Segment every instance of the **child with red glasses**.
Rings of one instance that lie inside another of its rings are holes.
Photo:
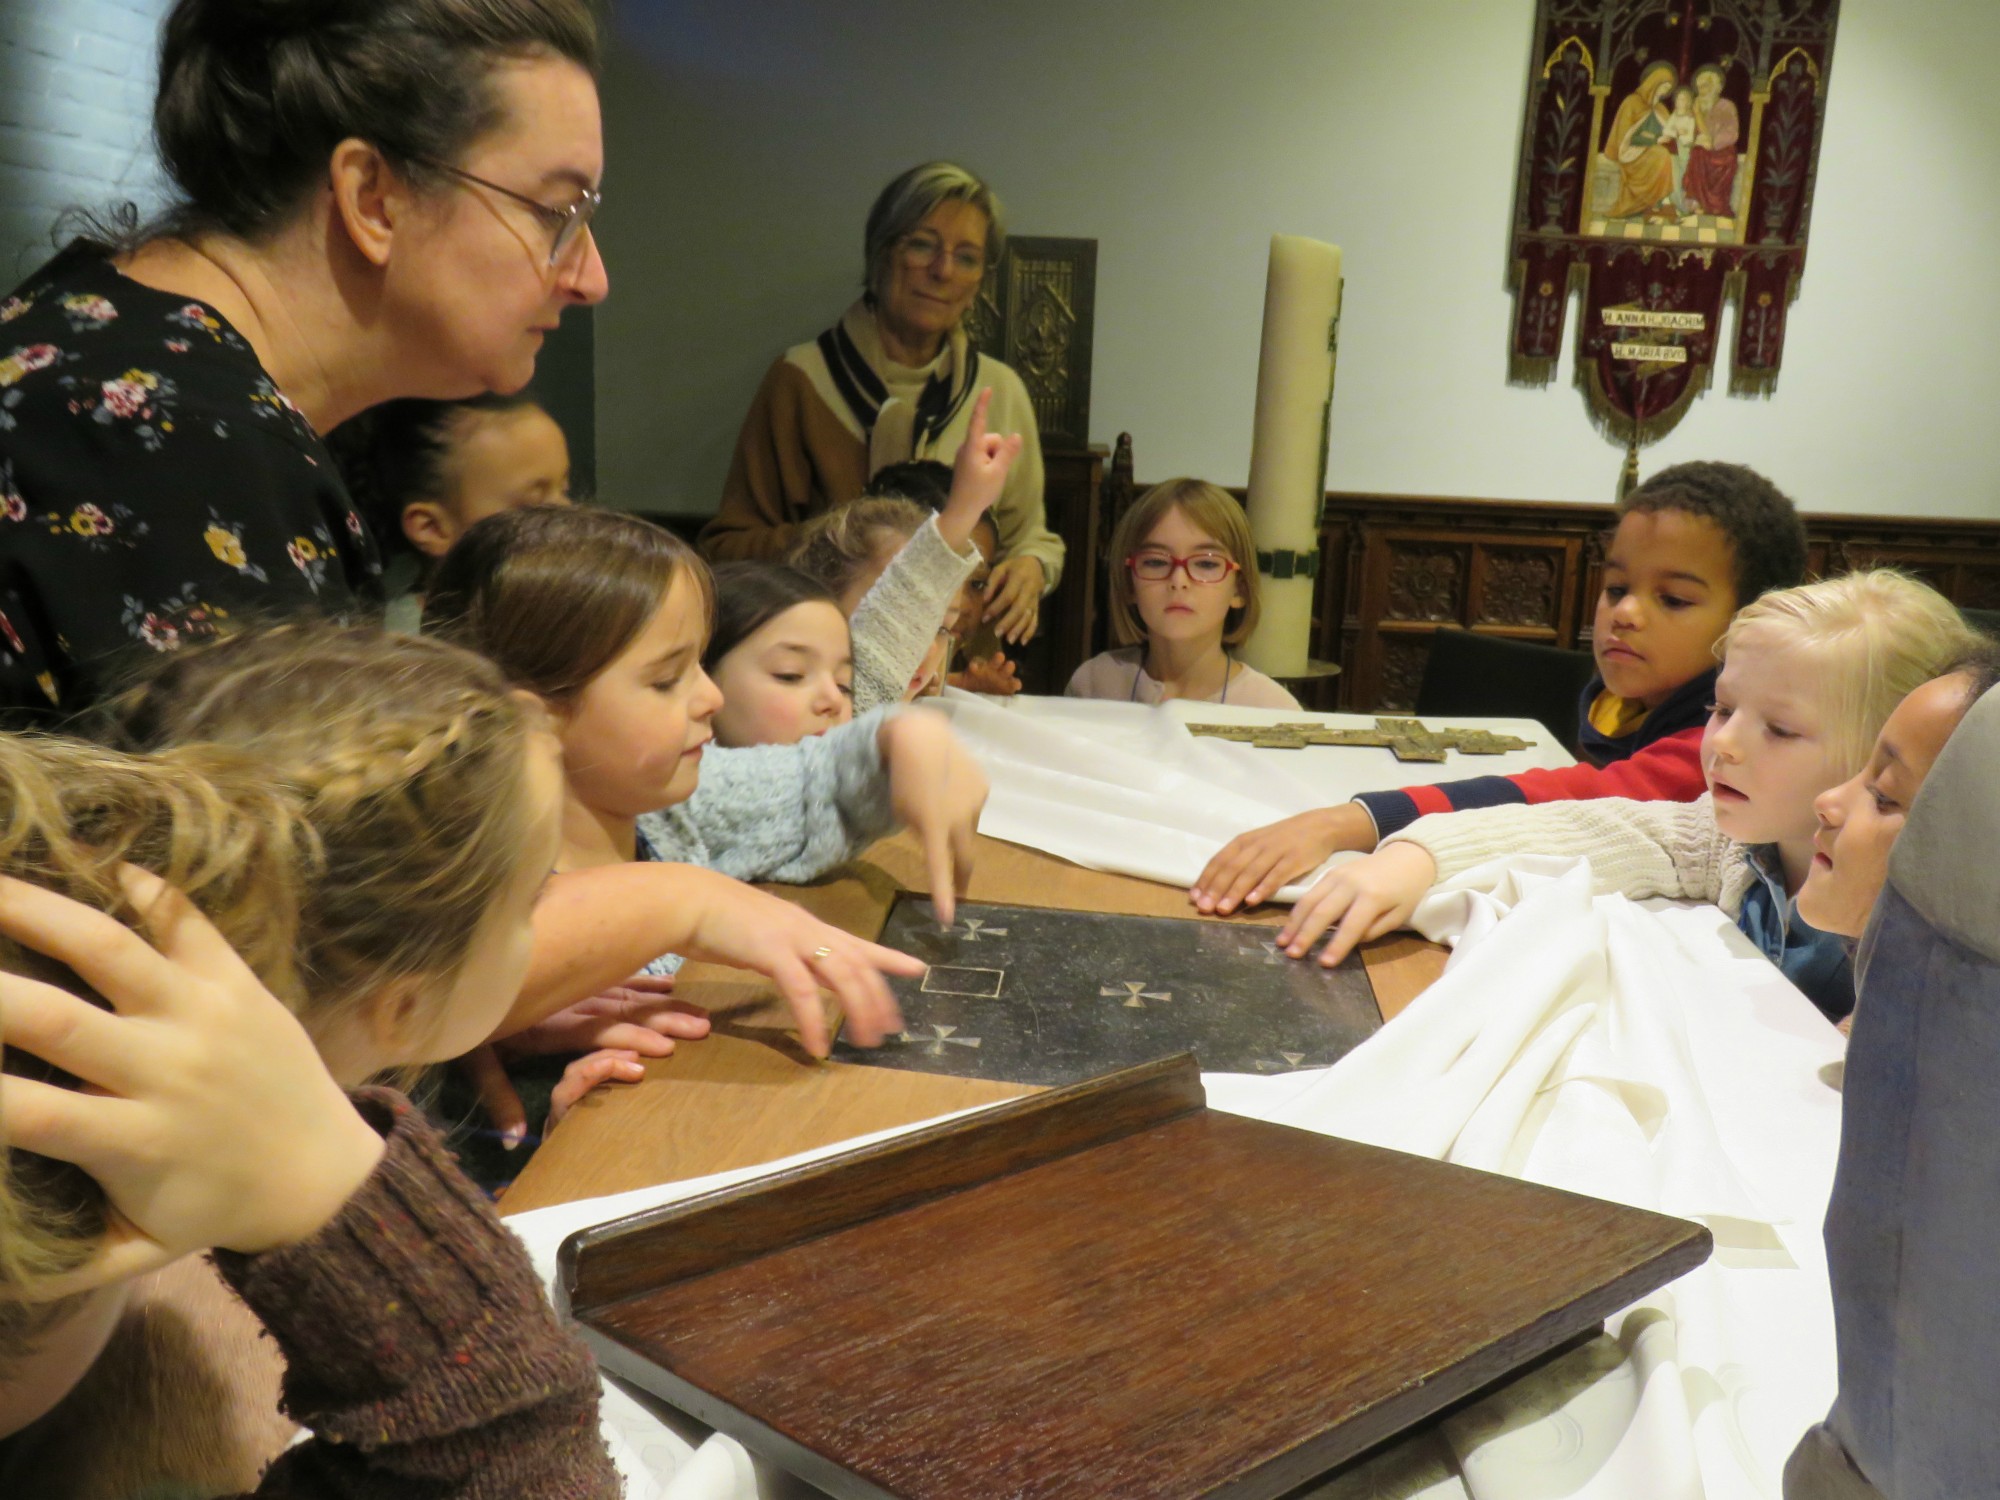
[[[1176,698],[1298,711],[1299,702],[1274,680],[1234,659],[1231,649],[1252,635],[1259,613],[1254,548],[1242,505],[1219,486],[1184,477],[1160,484],[1143,495],[1119,521],[1110,547],[1112,626],[1120,645],[1085,662],[1070,679],[1065,696],[1114,699],[1155,704]]]

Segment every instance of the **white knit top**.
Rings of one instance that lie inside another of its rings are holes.
[[[1441,881],[1513,852],[1589,857],[1595,893],[1669,897],[1712,902],[1734,918],[1756,876],[1745,846],[1723,835],[1717,827],[1708,793],[1693,802],[1683,803],[1607,798],[1461,810],[1424,816],[1381,842],[1411,841],[1433,855]]]

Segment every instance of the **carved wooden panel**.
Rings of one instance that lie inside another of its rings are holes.
[[[1546,547],[1498,547],[1480,549],[1470,610],[1471,624],[1526,628],[1554,633],[1559,630],[1566,559],[1560,550]]]
[[[1379,668],[1374,685],[1375,706],[1381,709],[1408,712],[1414,708],[1429,653],[1431,631],[1418,634],[1400,634],[1382,637],[1380,644]]]
[[[965,322],[973,346],[1013,367],[1028,390],[1044,449],[1082,449],[1088,446],[1097,241],[1047,237],[1011,237],[1001,260],[990,268]]]
[[[1829,549],[1830,571],[1877,566],[1895,567],[1921,578],[1962,606],[1978,609],[2000,609],[2000,550],[1961,545],[1948,547],[1914,544],[1898,540],[1859,537],[1833,543]]]
[[[1387,548],[1382,617],[1389,620],[1443,622],[1457,620],[1462,610],[1468,572],[1465,548],[1429,545],[1413,540]]]

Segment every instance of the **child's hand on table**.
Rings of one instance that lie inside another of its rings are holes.
[[[877,736],[881,757],[888,772],[891,804],[899,820],[916,834],[923,849],[932,902],[940,920],[948,924],[955,919],[955,899],[967,890],[972,871],[975,834],[989,788],[984,772],[953,735],[945,719],[929,712],[904,712],[888,718]]]
[[[812,1055],[825,1058],[831,1046],[819,986],[831,990],[845,1013],[847,1039],[859,1046],[874,1046],[903,1026],[900,1011],[882,975],[917,978],[927,970],[922,960],[853,936],[816,918],[790,902],[719,875],[686,867],[688,874],[712,877],[714,887],[694,904],[694,928],[685,947],[691,957],[751,970],[769,976],[792,1010],[804,1046]]]
[[[1381,936],[1407,924],[1417,905],[1436,880],[1436,864],[1429,852],[1413,842],[1397,841],[1364,858],[1329,872],[1296,904],[1278,936],[1277,946],[1294,958],[1302,958],[1314,940],[1337,921],[1339,926],[1320,954],[1319,963],[1330,968],[1341,962],[1360,942]]]
[[[1332,807],[1317,809],[1248,832],[1230,841],[1208,862],[1190,891],[1190,899],[1203,914],[1230,914],[1240,907],[1257,905],[1296,879],[1310,873],[1334,853],[1347,850],[1370,851],[1376,846],[1376,834],[1372,818],[1359,803],[1345,803]]]
[[[990,386],[980,391],[969,419],[967,437],[960,446],[954,465],[952,487],[938,518],[939,531],[954,552],[963,554],[978,522],[999,499],[1012,465],[1023,448],[1023,436],[990,434],[985,423],[992,394]]]
[[[989,657],[968,659],[960,670],[950,675],[949,685],[964,691],[1003,696],[1018,694],[1022,689],[1015,664],[999,651]]]
[[[596,1087],[608,1083],[638,1083],[645,1078],[645,1067],[638,1054],[630,1050],[611,1048],[591,1052],[572,1060],[551,1094],[550,1109],[544,1128],[544,1135],[553,1130],[576,1103]]]
[[[568,1007],[523,1030],[501,1039],[496,1046],[503,1058],[615,1049],[644,1056],[663,1057],[673,1053],[675,1039],[696,1040],[709,1035],[710,1019],[702,1007],[671,999],[675,983],[673,976],[652,976],[641,972],[598,995]]]
[[[331,1220],[380,1162],[385,1144],[328,1073],[308,1035],[189,901],[153,875],[127,866],[119,877],[141,918],[142,935],[104,913],[17,880],[0,879],[0,931],[70,968],[116,1008],[109,1012],[56,986],[0,973],[0,1032],[9,1048],[32,1054],[82,1080],[82,1090],[10,1075],[0,1079],[0,1116],[9,1146],[74,1163],[102,1184],[113,1211],[103,1248],[88,1264],[48,1288],[52,1295],[78,1292],[141,1274],[212,1246],[254,1254],[307,1238]]]

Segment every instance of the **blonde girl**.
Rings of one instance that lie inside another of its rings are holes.
[[[985,782],[938,715],[878,711],[795,745],[712,751],[712,721],[723,700],[700,663],[712,616],[709,571],[683,542],[639,518],[611,511],[532,509],[492,517],[472,529],[441,565],[426,605],[425,626],[482,652],[548,709],[566,751],[563,844],[536,965],[591,977],[563,1003],[594,993],[644,967],[668,968],[691,949],[686,911],[691,898],[708,903],[691,936],[711,944],[710,924],[749,945],[791,1003],[807,1048],[823,1056],[828,1044],[818,985],[825,982],[843,1000],[850,1039],[870,1046],[901,1022],[880,973],[920,974],[921,962],[832,931],[789,905],[724,878],[810,880],[901,821],[920,833],[941,912],[966,874]],[[770,914],[771,905],[810,924]]]
[[[616,1493],[616,1479],[594,1431],[595,1381],[588,1355],[559,1328],[524,1257],[413,1110],[388,1091],[340,1092],[385,1069],[448,1057],[489,1032],[507,1010],[531,951],[531,915],[561,834],[559,747],[534,704],[509,691],[487,663],[441,643],[326,628],[249,634],[172,660],[168,672],[122,704],[132,735],[212,742],[140,757],[59,741],[9,737],[0,751],[0,1034],[7,1046],[0,1110],[9,1155],[0,1219],[0,1408],[9,1427],[60,1397],[97,1355],[130,1277],[211,1245],[223,1275],[272,1331],[289,1365],[290,1412],[316,1434],[271,1465],[259,1494],[296,1494],[364,1474],[385,1493],[444,1481],[454,1494]]]
[[[1476,809],[1422,818],[1385,841],[1378,853],[1331,871],[1299,902],[1280,934],[1279,945],[1296,958],[1333,923],[1340,924],[1320,960],[1337,964],[1358,942],[1404,925],[1434,881],[1454,879],[1513,851],[1588,856],[1598,891],[1712,901],[1828,1015],[1836,1019],[1853,1007],[1853,986],[1845,943],[1802,922],[1793,901],[1811,868],[1816,798],[1859,772],[1885,720],[1907,693],[1978,651],[1982,639],[1936,590],[1894,570],[1878,569],[1765,594],[1737,612],[1718,647],[1722,663],[1700,754],[1708,793],[1688,804],[1609,799]]]
[[[1082,663],[1070,680],[1065,695],[1157,704],[1173,698],[1297,710],[1298,700],[1273,680],[1236,660],[1232,650],[1253,634],[1259,614],[1255,552],[1242,507],[1229,493],[1202,481],[1182,477],[1154,487],[1133,504],[1114,529],[1110,552],[1111,624],[1119,646]]]

